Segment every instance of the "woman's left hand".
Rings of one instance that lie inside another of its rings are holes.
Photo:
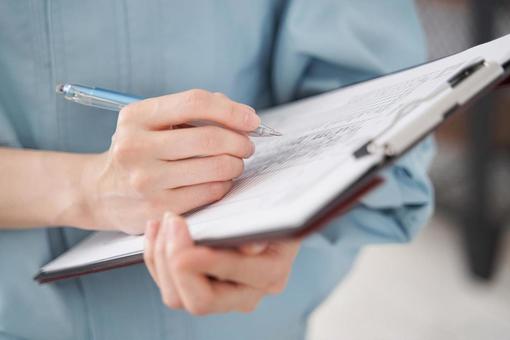
[[[154,221],[148,222],[146,230],[144,260],[151,275],[159,287],[164,304],[171,308],[183,308],[195,315],[202,315],[235,311],[252,312],[265,295],[279,293],[284,290],[295,258],[300,246],[300,241],[288,241],[276,243],[265,243],[248,245],[235,250],[215,249],[194,245],[189,233],[187,223],[180,217],[166,212],[162,222]]]

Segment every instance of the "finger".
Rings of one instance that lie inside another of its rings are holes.
[[[168,243],[167,254],[171,255],[190,249],[194,248],[194,243],[189,231],[188,226],[184,218],[169,211],[167,211],[164,216],[164,222],[169,233],[167,238]]]
[[[167,217],[167,213],[165,213],[160,231],[156,240],[154,261],[158,280],[158,285],[160,289],[162,299],[164,304],[172,308],[180,308],[182,304],[172,278],[170,268],[171,260],[168,255],[171,251],[171,249],[167,249],[170,244],[170,240],[173,236],[169,227],[169,220]]]
[[[263,291],[243,285],[234,285],[229,283],[219,282],[213,282],[212,285],[213,289],[213,293],[216,298],[213,302],[211,307],[215,313],[222,313],[234,311],[245,312],[245,313],[254,311],[258,304],[265,294]]]
[[[184,268],[181,262],[177,262],[173,267],[172,274],[174,277],[175,286],[177,290],[183,305],[186,310],[195,315],[202,315],[208,313],[212,302],[214,298],[210,281],[207,277],[200,273],[195,271],[191,268]]]
[[[172,255],[171,264],[171,273],[177,293],[181,302],[187,310],[198,315],[201,311],[196,309],[197,304],[206,302],[212,298],[212,288],[208,279],[199,272],[195,271],[193,267],[188,267],[186,254],[191,253],[197,248],[193,246],[193,242],[186,225],[183,220],[179,218],[174,218],[169,223],[169,228],[173,237],[169,239],[170,247],[170,251],[167,252],[168,256]]]
[[[220,313],[234,311],[239,311],[248,312],[254,310],[257,304],[263,296],[263,292],[243,285],[234,284],[226,282],[211,281],[204,273],[189,265],[186,260],[180,260],[173,268],[173,275],[175,284],[180,296],[185,309],[191,313],[197,315],[202,315],[212,313]]]
[[[244,169],[244,163],[242,159],[227,155],[214,156],[176,161],[164,161],[156,160],[147,164],[141,169],[132,172],[129,177],[129,181],[132,189],[139,193],[143,194],[159,192],[163,189],[174,189],[208,183],[215,182],[226,182],[238,177],[241,175]]]
[[[217,201],[226,195],[231,189],[233,185],[233,181],[226,181],[224,182],[217,182],[207,183],[190,186],[188,186],[170,190],[166,193],[168,197],[167,201],[167,205],[172,207],[172,210],[177,213],[181,214]]]
[[[210,262],[202,265],[198,262],[204,263],[203,259],[196,258],[197,263],[192,263],[199,270],[203,270],[213,276],[221,280],[226,280],[236,282],[270,292],[277,292],[284,288],[291,271],[293,263],[298,251],[300,243],[299,241],[292,240],[283,242],[266,244],[263,252],[256,255],[245,255],[230,251],[215,251],[215,254],[206,256]]]
[[[164,129],[173,126],[192,122],[202,120],[213,122],[235,130],[244,131],[252,131],[260,125],[260,119],[256,114],[254,109],[246,105],[235,102],[224,96],[211,93],[207,91],[194,89],[189,91],[143,100],[129,105],[124,108],[119,116],[119,122],[137,122],[153,129]]]
[[[156,220],[152,220],[147,222],[145,231],[144,248],[144,260],[147,268],[150,274],[154,281],[158,284],[158,279],[157,274],[155,269],[154,258],[154,246],[160,227],[160,223]]]
[[[205,126],[203,127],[187,128],[168,131],[159,131],[151,135],[150,145],[154,145],[152,149],[156,157],[163,160],[176,160],[202,156],[209,156],[225,154],[241,158],[248,158],[254,153],[255,149],[254,145],[248,137],[230,130],[214,126]]]
[[[250,256],[242,254],[236,251],[222,250],[214,250],[204,247],[196,247],[193,252],[186,254],[187,265],[197,271],[214,277],[221,281],[228,281],[263,290],[267,290],[274,285],[285,281],[290,271],[292,259],[281,255],[275,256],[268,256],[264,254],[255,256]]]
[[[162,282],[163,280],[165,283],[165,287],[160,287],[164,303],[171,308],[181,308],[183,304],[181,295],[176,287],[175,282],[176,279],[172,272],[172,267],[179,253],[187,248],[193,248],[193,242],[187,228],[187,225],[184,219],[170,212],[165,212],[163,219],[163,227],[165,231],[164,242],[166,246],[164,250],[164,263],[160,262]]]
[[[211,182],[219,182],[228,181],[240,176],[244,169],[244,163],[242,159],[228,155],[220,155],[214,156],[188,159],[177,161],[160,161],[159,166],[154,166],[152,172],[154,176],[152,180],[155,185],[155,189],[160,188],[165,188],[169,189]]]

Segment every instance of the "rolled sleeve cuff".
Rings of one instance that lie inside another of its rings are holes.
[[[428,138],[399,160],[395,164],[381,173],[384,180],[383,185],[361,199],[361,203],[369,208],[378,209],[387,209],[396,208],[408,205],[414,206],[419,205],[426,204],[431,201],[433,191],[427,173],[429,167],[435,152],[435,146],[432,138]]]
[[[412,239],[431,216],[433,208],[433,189],[427,174],[427,170],[433,157],[435,148],[433,139],[429,138],[416,147],[392,166],[381,174],[386,181],[382,186],[363,198],[359,204],[347,214],[341,216],[320,232],[304,242],[304,246],[317,247],[322,247],[326,244],[339,249],[357,249],[370,244],[395,243],[406,242]]]
[[[15,131],[6,116],[2,114],[0,109],[0,147],[21,147]]]

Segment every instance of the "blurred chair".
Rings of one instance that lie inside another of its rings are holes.
[[[456,218],[460,224],[469,267],[472,274],[477,278],[490,279],[495,271],[499,246],[505,223],[509,216],[510,190],[505,188],[510,180],[510,166],[506,166],[507,178],[494,174],[501,169],[501,155],[510,156],[509,152],[500,153],[500,141],[496,142],[496,131],[510,136],[510,119],[506,128],[497,122],[501,108],[502,90],[488,96],[469,109],[466,115],[457,115],[438,134],[440,152],[437,163],[441,163],[431,174],[438,188],[438,210]],[[504,34],[510,33],[510,0],[417,0],[428,38],[431,59],[436,59],[493,39]],[[503,138],[507,143],[507,150],[510,150],[510,138]],[[457,153],[462,155],[452,157],[449,153]],[[453,148],[445,144],[459,144]]]
[[[497,146],[494,142],[494,133],[495,129],[493,115],[497,108],[497,95],[490,95],[482,100],[470,110],[468,118],[468,163],[469,179],[468,201],[465,212],[464,230],[465,242],[470,268],[474,275],[483,279],[490,279],[494,272],[502,233],[506,222],[506,214],[499,215],[492,206],[496,205],[495,196],[491,190],[490,183],[492,164],[497,155]],[[474,44],[479,44],[496,38],[496,25],[500,19],[501,13],[508,13],[510,7],[507,2],[492,0],[470,0],[472,19],[472,35]],[[509,183],[500,183],[504,185]]]

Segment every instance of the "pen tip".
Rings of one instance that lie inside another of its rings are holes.
[[[266,131],[265,131],[268,136],[281,136],[284,135],[280,132],[272,128],[266,127]]]
[[[63,92],[64,94],[64,84],[58,84],[56,87],[56,93],[62,94]]]

